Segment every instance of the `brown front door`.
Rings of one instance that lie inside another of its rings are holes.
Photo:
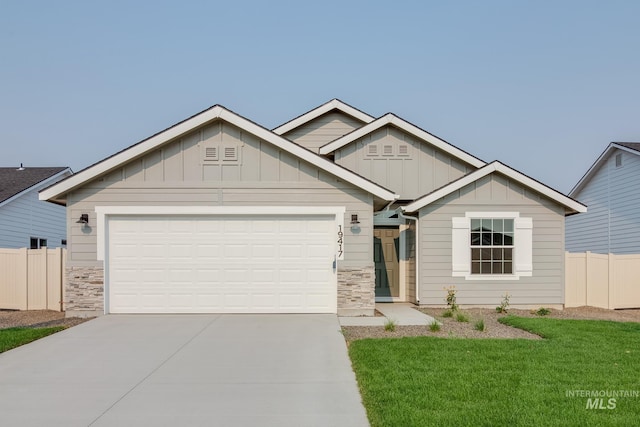
[[[399,297],[400,292],[399,275],[399,228],[374,228],[374,258],[376,278],[375,279],[375,297]]]

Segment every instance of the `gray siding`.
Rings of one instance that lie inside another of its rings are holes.
[[[567,229],[566,242],[567,250],[571,252],[580,252],[589,251],[597,253],[631,254],[640,253],[640,156],[621,150],[613,150],[611,155],[578,194],[574,197],[588,206],[588,212],[567,218]],[[615,157],[618,153],[622,154],[622,167],[615,167]]]
[[[447,184],[474,170],[472,166],[465,164],[430,145],[392,126],[386,126],[350,144],[335,152],[335,162],[399,194],[401,199],[415,199]],[[371,146],[375,146],[375,153],[371,153]]]
[[[333,111],[323,115],[283,135],[285,137],[308,149],[317,153],[318,148],[362,126],[364,123],[346,114],[337,111]]]
[[[68,195],[67,223],[69,227],[68,266],[99,266],[96,256],[95,206],[155,205],[181,206],[267,206],[346,206],[345,225],[349,224],[350,214],[358,214],[362,231],[354,235],[347,225],[345,233],[345,260],[340,262],[341,266],[359,267],[372,265],[373,201],[371,194],[345,183],[249,134],[223,122],[216,122],[191,133],[84,186]],[[204,161],[203,149],[214,145],[240,147],[238,162]],[[89,213],[90,227],[85,229],[75,222],[82,213]]]
[[[19,197],[0,207],[0,248],[25,248],[30,246],[30,238],[35,237],[41,239],[47,239],[47,247],[52,248],[62,247],[61,243],[66,237],[65,207],[38,200],[38,194],[39,186]]]
[[[455,285],[459,304],[497,306],[506,292],[512,295],[511,304],[539,306],[564,303],[564,208],[500,175],[492,174],[420,210],[419,216],[420,226],[420,304],[445,305],[445,287]],[[519,212],[521,217],[533,218],[533,276],[511,281],[469,281],[462,277],[452,277],[452,217],[463,217],[470,212]]]

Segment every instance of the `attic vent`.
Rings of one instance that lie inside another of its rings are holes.
[[[368,149],[367,154],[370,156],[374,156],[378,155],[378,146],[376,145],[370,145],[372,144],[368,145]]]
[[[383,155],[392,155],[393,153],[393,146],[391,145],[384,145],[383,148]]]
[[[622,153],[617,153],[615,157],[615,166],[617,167],[621,167],[622,165]]]
[[[408,145],[403,145],[405,144],[398,146],[399,155],[408,155]]]
[[[224,155],[223,160],[228,161],[234,160],[238,160],[238,154],[237,147],[224,147]]]
[[[206,147],[205,150],[205,160],[218,160],[218,147]]]

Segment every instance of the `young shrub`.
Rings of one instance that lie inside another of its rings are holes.
[[[509,303],[510,297],[510,296],[507,292],[503,297],[503,299],[498,307],[496,307],[496,312],[501,313],[507,313],[510,302]]]
[[[392,332],[395,331],[396,328],[396,324],[395,320],[388,318],[385,323],[384,326],[384,330],[388,332]]]
[[[474,329],[483,332],[481,331],[485,331],[485,324],[483,319],[479,319],[481,320],[476,321],[474,325]]]
[[[459,322],[465,322],[463,323],[469,322],[469,318],[466,314],[459,312],[456,316],[456,321]]]
[[[436,332],[440,331],[441,327],[439,323],[435,320],[429,324],[429,328],[431,332]]]
[[[456,291],[455,286],[451,286],[447,288],[444,289],[447,291],[446,302],[448,307],[451,311],[455,311],[459,308],[456,302]]]
[[[453,316],[453,311],[451,309],[447,309],[442,313],[442,317],[445,318],[452,318]]]
[[[539,316],[545,316],[551,313],[551,312],[549,309],[542,307],[536,311],[535,314]]]

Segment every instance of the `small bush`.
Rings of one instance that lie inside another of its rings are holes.
[[[501,313],[507,313],[509,305],[510,305],[510,296],[507,292],[503,297],[503,299],[498,307],[496,307],[496,312]]]
[[[456,291],[455,286],[451,286],[447,288],[444,289],[447,291],[446,301],[447,305],[450,310],[455,311],[459,308],[456,302]]]
[[[536,311],[535,314],[539,316],[545,316],[551,313],[551,312],[549,309],[542,307]]]
[[[429,324],[429,328],[431,332],[436,332],[440,331],[441,327],[439,323],[438,322],[434,320],[433,322]]]
[[[391,332],[395,331],[396,327],[396,323],[395,320],[388,318],[390,319],[387,319],[384,325],[384,330],[390,332]]]
[[[469,316],[463,313],[458,313],[456,316],[456,321],[459,322],[469,322]]]
[[[451,309],[447,309],[442,313],[442,317],[445,318],[452,318],[453,316],[453,311]]]
[[[476,321],[474,325],[474,329],[480,331],[485,331],[485,324],[483,319],[479,319],[481,320]]]

